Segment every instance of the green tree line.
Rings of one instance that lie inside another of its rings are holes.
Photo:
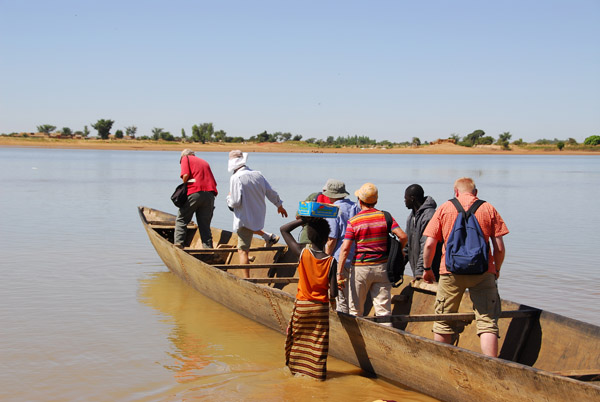
[[[194,124],[191,128],[191,135],[188,137],[184,128],[181,129],[181,136],[175,136],[162,128],[154,127],[149,134],[137,137],[137,126],[129,126],[115,131],[114,138],[121,139],[126,137],[132,139],[207,143],[208,142],[226,142],[230,143],[251,142],[285,142],[289,141],[302,142],[321,147],[375,147],[414,146],[429,145],[427,141],[423,142],[417,137],[413,137],[411,141],[397,143],[386,140],[378,141],[365,135],[328,136],[325,140],[312,137],[302,141],[302,135],[285,132],[279,132],[269,133],[265,131],[251,136],[247,139],[239,136],[231,137],[222,129],[216,130],[212,122]],[[479,145],[498,145],[505,149],[510,149],[510,145],[522,146],[529,145],[520,138],[511,142],[512,135],[509,131],[498,134],[496,138],[486,134],[484,130],[478,129],[465,135],[451,134],[448,138],[460,146],[471,147]],[[115,121],[108,119],[100,119],[89,125],[97,131],[97,137],[104,140],[109,139]],[[573,137],[563,140],[555,139],[540,139],[531,144],[556,146],[560,151],[566,146],[579,145]],[[90,133],[87,124],[82,131],[73,131],[67,126],[58,131],[65,136],[81,135],[83,137],[88,137]],[[593,146],[600,145],[600,135],[593,135],[585,138],[583,145]],[[50,124],[43,124],[36,127],[39,132],[49,134],[56,131],[57,126]]]

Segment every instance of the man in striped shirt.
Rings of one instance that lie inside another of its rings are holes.
[[[356,250],[353,267],[350,271],[350,278],[345,277],[342,264],[338,265],[338,287],[343,288],[349,278],[350,294],[350,314],[360,316],[364,315],[364,305],[368,294],[372,298],[373,306],[376,316],[384,316],[391,315],[391,291],[392,285],[387,276],[386,265],[388,252],[387,247],[388,231],[384,213],[374,208],[378,200],[378,189],[373,183],[366,183],[354,193],[358,198],[361,211],[349,220],[340,254],[339,261],[345,261],[354,243],[356,244]],[[391,231],[398,237],[404,247],[407,242],[407,236],[392,217]]]

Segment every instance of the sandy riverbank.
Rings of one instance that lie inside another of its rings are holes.
[[[532,155],[536,154],[545,155],[600,155],[600,146],[590,149],[582,150],[565,148],[560,152],[555,146],[537,147],[523,147],[511,146],[511,150],[502,150],[500,146],[493,145],[485,146],[478,146],[470,148],[451,144],[428,145],[416,147],[376,148],[358,148],[354,147],[334,148],[319,147],[301,143],[209,143],[205,144],[195,143],[183,143],[160,141],[119,140],[102,140],[90,139],[86,140],[68,139],[48,139],[0,137],[0,147],[23,147],[46,148],[81,149],[133,150],[146,151],[179,151],[185,148],[189,148],[199,152],[227,152],[233,149],[239,149],[245,152],[313,153],[344,153],[409,154],[490,154],[513,155]]]

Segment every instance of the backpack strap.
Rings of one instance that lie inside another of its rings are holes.
[[[382,211],[385,217],[387,228],[388,233],[392,232],[391,231],[392,222],[392,218],[390,213],[386,211]]]
[[[466,215],[467,219],[468,219],[470,215],[475,213],[476,211],[485,201],[479,199],[474,202],[466,213]]]
[[[459,213],[464,213],[465,211],[461,204],[460,203],[457,198],[454,198],[449,200],[455,207]]]
[[[486,202],[486,201],[478,199],[472,204],[470,208],[466,212],[460,203],[457,198],[454,198],[449,200],[455,207],[459,213],[464,213],[465,217],[465,219],[469,219],[470,215],[474,214],[479,207],[484,203]]]
[[[382,211],[385,217],[387,228],[387,241],[386,245],[387,249],[386,251],[386,255],[389,255],[390,251],[390,245],[392,233],[391,232],[392,221],[392,217],[390,213],[387,211]]]

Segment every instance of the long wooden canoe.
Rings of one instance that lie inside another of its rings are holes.
[[[330,311],[330,354],[387,380],[401,384],[444,401],[552,401],[559,400],[584,401],[600,401],[600,327],[509,301],[503,300],[500,333],[499,358],[490,358],[481,354],[478,338],[475,333],[469,298],[465,297],[459,313],[445,317],[465,325],[454,346],[433,341],[431,332],[435,287],[406,277],[403,286],[394,290],[392,327],[382,326],[374,316],[361,318]],[[205,295],[239,313],[284,334],[292,311],[298,280],[294,278],[296,263],[286,253],[287,247],[279,244],[268,248],[258,239],[254,239],[251,248],[251,279],[243,279],[235,247],[237,243],[236,233],[212,228],[215,249],[202,249],[198,231],[194,224],[188,225],[185,247],[181,250],[173,245],[175,216],[145,207],[139,207],[139,214],[151,242],[168,269]]]

